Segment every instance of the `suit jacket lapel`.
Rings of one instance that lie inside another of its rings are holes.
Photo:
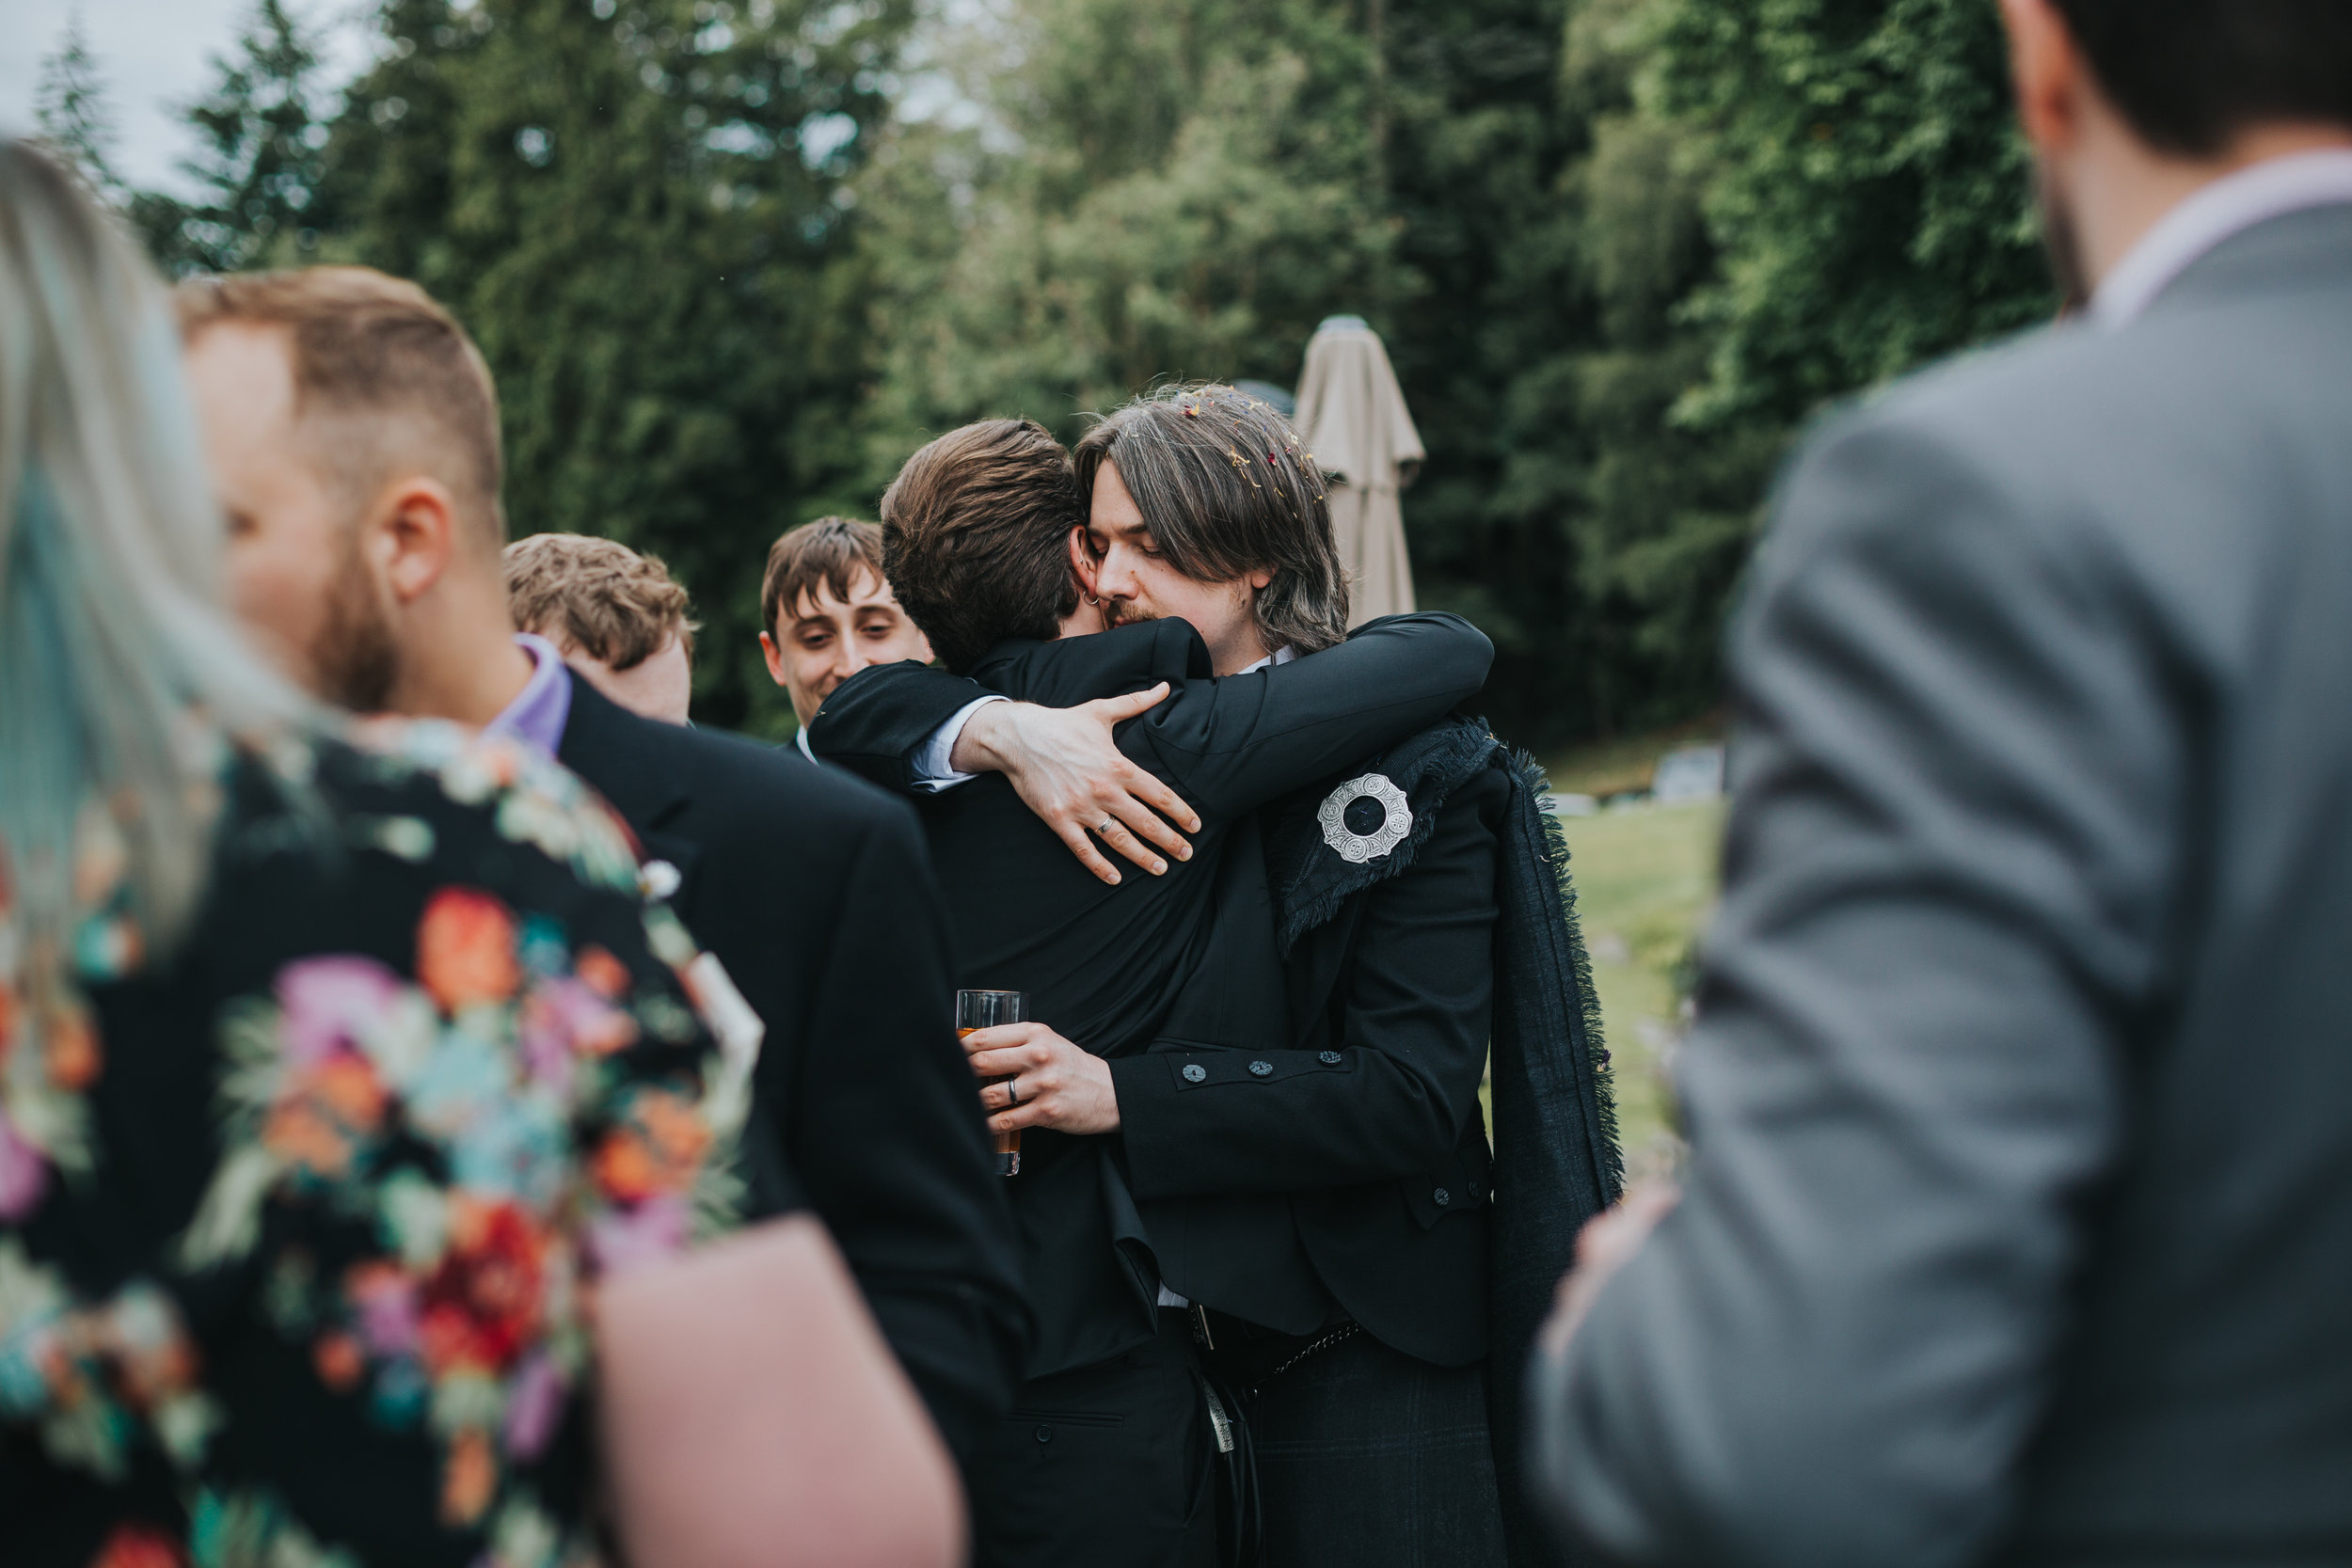
[[[575,672],[568,672],[573,699],[557,759],[596,788],[625,819],[638,838],[644,863],[666,862],[678,873],[678,886],[666,896],[682,913],[689,908],[700,855],[698,846],[674,830],[694,797],[675,748],[661,744],[658,722],[630,713],[607,698]]]

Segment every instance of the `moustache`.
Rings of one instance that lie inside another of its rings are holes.
[[[1145,608],[1133,601],[1106,599],[1101,604],[1106,625],[1116,626],[1147,622],[1162,618],[1158,612]]]

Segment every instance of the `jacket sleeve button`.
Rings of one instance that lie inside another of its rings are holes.
[[[1343,1059],[1340,1053],[1335,1051],[1325,1051],[1319,1053],[1319,1061],[1327,1066],[1333,1066],[1340,1065]]]
[[[1046,1425],[1040,1425],[1035,1430],[1034,1435],[1036,1441],[1041,1444],[1051,1443],[1053,1436],[1052,1429]]]
[[[1435,1204],[1440,1207],[1444,1207],[1450,1204],[1451,1195],[1447,1189],[1441,1187],[1436,1189],[1433,1196]]]
[[[1273,1064],[1263,1060],[1255,1060],[1248,1065],[1248,1070],[1252,1075],[1262,1078],[1270,1076],[1274,1070]]]
[[[1185,1065],[1182,1069],[1182,1075],[1187,1082],[1197,1084],[1203,1082],[1207,1076],[1206,1069],[1198,1063]]]

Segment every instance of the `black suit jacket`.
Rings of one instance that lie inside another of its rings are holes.
[[[834,692],[809,730],[814,750],[893,784],[909,783],[908,760],[940,724],[981,689],[1059,706],[1172,682],[1173,696],[1120,732],[1120,747],[1183,794],[1202,817],[1193,858],[1159,879],[1131,874],[1115,889],[1089,875],[997,775],[930,799],[924,817],[956,927],[965,984],[1026,990],[1033,1016],[1113,1063],[1175,1038],[1236,1049],[1287,1045],[1289,1003],[1273,952],[1254,812],[1267,801],[1430,724],[1483,685],[1492,644],[1458,617],[1417,614],[1371,624],[1342,647],[1251,675],[1212,681],[1207,652],[1188,625],[1163,621],[1052,643],[1012,642],[992,653],[966,680],[906,664],[863,672]],[[1098,1360],[1147,1337],[1158,1280],[1184,1292],[1184,1262],[1154,1257],[1118,1137],[1076,1139],[1037,1131],[1025,1136],[1025,1173],[1012,1180],[1025,1267],[1041,1324],[1032,1377]],[[1270,1243],[1252,1251],[1282,1270],[1287,1302],[1315,1291],[1295,1247]],[[1238,1223],[1287,1235],[1288,1216],[1258,1207]]]
[[[1295,1335],[1311,1332],[1339,1310],[1405,1354],[1447,1365],[1468,1365],[1487,1351],[1486,1246],[1489,1154],[1480,1101],[1493,1001],[1498,848],[1510,786],[1502,772],[1483,768],[1454,793],[1407,869],[1353,895],[1280,962],[1261,854],[1234,858],[1230,895],[1220,903],[1216,1019],[1184,1009],[1145,1053],[1113,1062],[1124,1152],[1144,1224],[1172,1288],[1210,1306]],[[1233,1003],[1271,992],[1286,1000],[1268,1031],[1258,1008]]]
[[[725,735],[652,721],[620,708],[576,676],[560,760],[600,790],[636,832],[647,859],[671,862],[682,876],[671,904],[767,1024],[746,1145],[755,1210],[768,1205],[777,1166],[788,1172],[841,1248],[884,1334],[959,1453],[1009,1404],[1025,1329],[1007,1211],[968,1068],[953,1034],[948,940],[940,899],[911,812],[861,782],[816,768],[797,754]]]

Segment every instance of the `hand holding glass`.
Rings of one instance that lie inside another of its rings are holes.
[[[1025,1022],[1025,997],[1024,992],[1009,990],[962,990],[956,993],[956,1027],[960,1038],[969,1036],[977,1030]],[[998,1175],[1009,1177],[1019,1173],[1021,1161],[1021,1132],[994,1133]],[[1007,1080],[999,1078],[984,1081],[983,1088]]]

